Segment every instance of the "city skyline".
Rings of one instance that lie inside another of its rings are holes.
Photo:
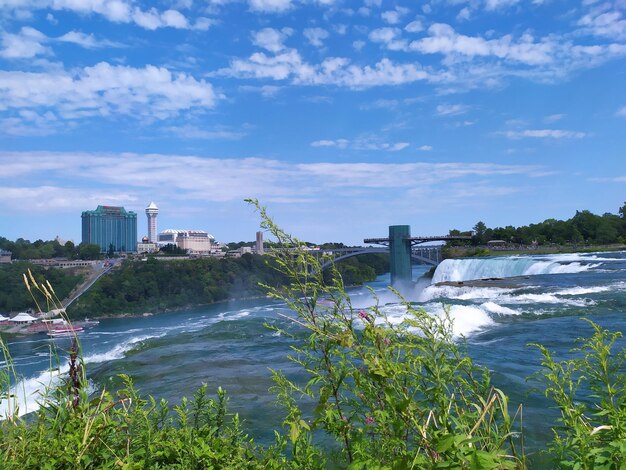
[[[0,235],[12,239],[81,239],[80,212],[101,205],[121,206],[142,215],[137,238],[148,235],[143,214],[150,200],[158,203],[160,228],[202,228],[222,241],[253,241],[260,219],[242,199],[256,196],[284,229],[310,241],[360,244],[365,237],[386,236],[387,225],[408,224],[418,235],[443,235],[451,228],[470,230],[480,219],[490,227],[538,223],[548,218],[569,219],[578,210],[616,213],[626,198],[626,3],[622,1],[497,0],[363,1],[319,0],[164,0],[160,2],[105,0],[86,2],[25,0],[0,5],[0,221]]]

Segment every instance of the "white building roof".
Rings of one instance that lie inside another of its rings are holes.
[[[152,201],[151,201],[147,208],[148,209],[158,209],[158,208],[154,202]]]
[[[14,317],[10,319],[11,321],[16,322],[29,322],[36,321],[37,319],[27,313],[23,312],[22,312],[20,313],[19,313]]]

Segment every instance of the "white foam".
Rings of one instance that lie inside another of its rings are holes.
[[[84,357],[84,363],[100,363],[108,361],[120,359],[124,357],[125,353],[134,348],[136,344],[151,339],[163,337],[166,333],[164,332],[157,335],[145,335],[131,338],[117,345],[107,352],[92,354]]]
[[[63,358],[64,364],[57,369],[44,371],[33,377],[27,378],[23,378],[16,384],[11,387],[11,392],[14,396],[11,401],[5,400],[0,401],[0,419],[6,419],[8,412],[13,413],[17,405],[19,416],[33,412],[40,408],[41,402],[45,400],[45,392],[59,385],[69,370],[69,366]],[[165,332],[158,335],[148,335],[133,337],[117,345],[110,350],[104,353],[98,353],[87,356],[83,359],[85,363],[99,363],[123,358],[122,357],[138,343],[150,339],[165,336]]]
[[[581,287],[576,287],[564,290],[557,292],[557,295],[566,296],[575,296],[586,295],[596,293],[605,292],[611,290],[611,287],[601,286],[595,287],[587,287],[589,288]]]
[[[45,397],[45,392],[57,386],[60,382],[60,375],[69,372],[69,366],[65,365],[55,370],[47,370],[39,374],[38,376],[20,380],[19,382],[11,387],[10,392],[12,396],[10,399],[5,399],[0,401],[0,419],[5,419],[10,415],[15,415],[16,409],[19,416],[38,410],[41,402]]]
[[[509,293],[514,291],[514,289],[500,288],[484,288],[465,286],[428,286],[420,295],[419,301],[423,302],[427,302],[437,298],[442,298],[463,300],[486,299],[491,299],[496,298],[504,294]]]
[[[573,262],[568,264],[556,264],[548,269],[547,274],[570,274],[584,272],[601,266],[601,263],[591,264],[582,264],[577,262]]]
[[[249,316],[251,312],[246,310],[242,310],[235,313],[230,312],[222,313],[218,315],[218,318],[223,321],[231,321],[235,320]]]
[[[456,305],[452,305],[445,307],[439,304],[428,304],[423,307],[426,312],[430,315],[443,317],[447,308],[453,324],[453,335],[457,337],[470,335],[475,332],[483,329],[494,324],[493,319],[483,310],[479,307],[474,306]],[[398,324],[408,317],[408,314],[405,306],[397,304],[395,305],[387,305],[382,308],[391,324]]]
[[[481,308],[485,309],[486,311],[500,315],[518,315],[522,312],[494,303],[496,302],[489,301],[481,304]]]

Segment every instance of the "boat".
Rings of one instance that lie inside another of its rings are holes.
[[[76,326],[64,325],[66,326],[61,326],[53,328],[47,333],[49,337],[64,337],[73,336],[84,331],[84,328],[81,326]]]

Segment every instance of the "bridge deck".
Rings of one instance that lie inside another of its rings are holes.
[[[407,240],[413,245],[429,242],[438,241],[468,240],[472,240],[472,236],[419,236],[417,237],[406,237],[405,240]],[[377,244],[388,244],[391,240],[387,237],[383,238],[373,238],[363,239],[364,243]]]

